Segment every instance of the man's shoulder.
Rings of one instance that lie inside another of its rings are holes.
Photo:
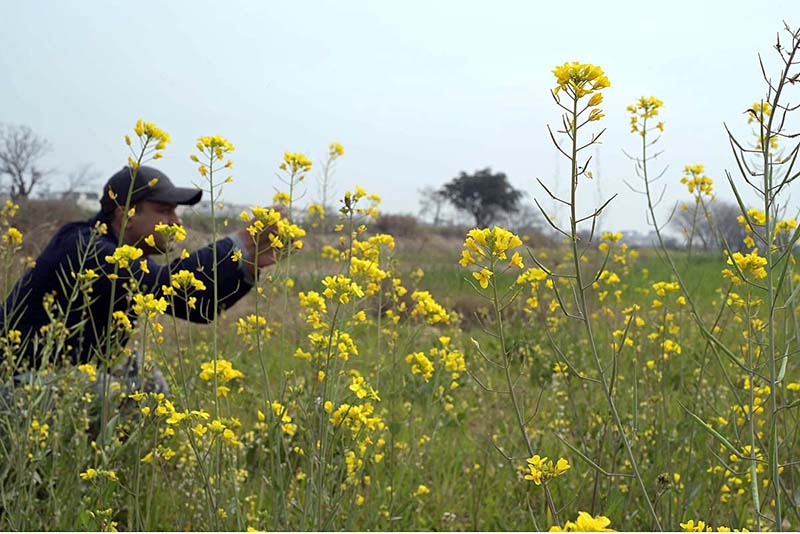
[[[64,239],[94,236],[96,241],[108,240],[106,230],[101,228],[95,223],[93,219],[88,220],[74,221],[65,223],[59,228],[54,236],[54,239]]]
[[[42,252],[43,257],[56,260],[58,256],[70,255],[77,251],[84,250],[88,245],[100,250],[113,249],[116,245],[106,231],[98,226],[95,219],[79,221],[74,221],[63,224],[56,232]]]

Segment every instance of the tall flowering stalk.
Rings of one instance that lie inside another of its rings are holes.
[[[328,152],[328,156],[322,167],[322,171],[318,181],[319,197],[320,206],[323,211],[329,209],[329,203],[334,192],[333,177],[338,160],[343,156],[345,152],[342,144],[337,142],[329,143]]]
[[[782,488],[780,455],[781,440],[779,435],[780,417],[786,406],[777,401],[789,359],[790,346],[778,347],[779,342],[789,343],[775,331],[779,309],[796,310],[796,295],[785,290],[788,269],[793,260],[792,252],[800,236],[800,228],[796,228],[785,244],[778,241],[779,226],[776,221],[780,203],[789,184],[800,175],[795,166],[800,148],[800,144],[788,145],[782,154],[778,145],[799,135],[788,130],[787,121],[789,114],[798,108],[786,103],[785,91],[797,82],[800,50],[800,30],[791,30],[786,26],[790,45],[784,48],[779,39],[775,47],[782,64],[775,82],[768,77],[762,61],[761,68],[767,87],[766,98],[748,110],[749,122],[757,124],[757,144],[752,150],[744,147],[729,130],[729,139],[742,178],[763,200],[763,231],[752,231],[757,243],[763,246],[766,275],[761,289],[766,293],[767,319],[764,326],[766,339],[764,359],[768,369],[769,385],[768,449],[769,489],[774,505],[774,529],[780,531],[783,527]],[[754,226],[749,213],[745,208],[733,179],[729,173],[728,179],[749,227]],[[755,449],[751,448],[749,455],[752,472],[757,461]],[[757,515],[761,514],[754,496]],[[747,161],[754,156],[752,163]]]
[[[128,164],[131,175],[129,188],[125,195],[124,199],[119,199],[117,194],[109,188],[108,195],[118,206],[122,207],[122,218],[118,238],[118,251],[123,251],[125,230],[129,220],[135,213],[135,208],[130,204],[135,191],[135,181],[140,166],[147,161],[163,158],[163,151],[171,140],[169,135],[153,123],[139,119],[134,128],[134,132],[139,145],[136,149],[130,135],[125,135],[125,142],[129,149]],[[111,284],[110,301],[106,329],[107,334],[103,356],[104,369],[107,374],[111,371],[112,339],[112,327],[114,319],[114,313],[113,308],[116,301],[116,284]],[[102,397],[101,421],[101,436],[105,435],[105,430],[109,417],[109,393],[110,381],[106,381]],[[110,276],[114,279],[118,277],[120,262],[115,262],[113,272]],[[144,187],[153,187],[156,183],[157,179],[149,183]]]
[[[312,161],[302,153],[294,153],[286,151],[284,155],[284,159],[279,168],[285,174],[279,177],[288,188],[288,192],[280,192],[275,195],[274,202],[284,205],[287,211],[286,218],[290,221],[294,221],[294,204],[298,197],[296,189],[305,179],[307,174],[312,168]],[[292,247],[286,248],[284,253],[285,257],[283,263],[287,273],[287,281],[291,275],[291,255],[294,249],[298,249],[302,248],[302,241],[295,241]]]
[[[583,223],[590,223],[592,235],[596,227],[598,217],[611,199],[583,217],[578,214],[577,192],[583,176],[592,178],[588,166],[591,157],[581,161],[581,152],[596,144],[604,131],[592,133],[588,140],[578,139],[582,129],[601,119],[604,115],[599,106],[603,100],[602,91],[611,85],[601,66],[576,62],[567,62],[553,70],[557,83],[551,93],[556,103],[564,112],[562,116],[562,129],[557,132],[567,136],[569,144],[566,150],[560,147],[553,132],[549,130],[555,146],[570,163],[570,195],[566,199],[558,197],[545,188],[552,198],[569,209],[569,227],[565,229],[556,226],[548,215],[542,211],[553,227],[568,239],[571,245],[574,272],[569,274],[552,273],[554,277],[571,280],[577,309],[570,310],[558,293],[557,284],[552,284],[560,305],[564,313],[582,323],[589,343],[597,374],[596,382],[601,386],[615,424],[628,456],[634,476],[646,501],[654,526],[661,531],[661,525],[639,470],[638,463],[620,416],[612,392],[613,385],[609,378],[595,340],[592,323],[592,317],[588,307],[586,292],[603,275],[603,266],[591,279],[587,279],[583,266],[585,246],[581,241],[579,226]]]
[[[219,234],[216,216],[217,205],[220,201],[221,191],[224,184],[232,182],[233,178],[229,175],[222,180],[215,181],[219,172],[228,171],[233,168],[233,162],[227,155],[234,150],[233,143],[218,135],[199,137],[195,146],[199,154],[192,154],[189,159],[198,164],[198,172],[206,182],[211,209],[212,243],[216,242]],[[214,320],[211,331],[212,345],[214,408],[215,421],[220,421],[219,382],[219,343],[218,324]],[[218,265],[222,259],[218,257],[217,247],[212,245],[212,304],[215,316],[219,308],[218,275]],[[216,468],[216,491],[219,495],[222,480],[222,451],[223,441],[218,440]],[[218,526],[218,517],[214,515],[214,524]]]
[[[23,236],[22,232],[15,226],[13,220],[16,214],[19,209],[19,205],[10,200],[6,200],[0,208],[0,232],[3,236],[0,240],[0,251],[2,252],[3,272],[2,278],[3,288],[11,287],[9,282],[13,263],[12,259],[22,252]],[[8,321],[4,321],[2,336],[7,339],[12,328]],[[12,360],[7,357],[3,359],[6,365],[12,365]],[[5,310],[6,315],[13,315],[17,310]]]
[[[289,237],[297,239],[290,241],[286,247],[277,235],[272,237],[270,245],[277,250],[282,259],[281,264],[284,274],[282,282],[283,290],[283,318],[289,318],[289,297],[290,289],[294,286],[292,258],[293,252],[303,247],[303,241],[298,238],[305,237],[305,230],[291,224],[294,220],[294,204],[298,196],[297,188],[305,179],[307,174],[312,168],[312,161],[302,153],[295,153],[287,151],[279,167],[282,173],[278,178],[288,187],[288,191],[279,191],[272,200],[277,204],[282,206],[285,211],[285,217],[291,225],[283,227],[297,230]],[[281,321],[280,342],[282,347],[285,341],[287,320]]]
[[[237,332],[248,337],[249,350],[255,349],[260,367],[264,396],[261,407],[264,411],[264,423],[269,419],[275,458],[287,454],[286,445],[281,437],[285,434],[281,421],[287,417],[284,410],[276,410],[274,406],[282,406],[282,400],[273,395],[269,376],[266,365],[264,350],[267,341],[272,335],[272,330],[269,326],[269,315],[273,291],[265,289],[261,280],[256,280],[257,290],[254,313],[245,319],[239,319]],[[244,212],[240,216],[248,224],[247,229],[253,241],[254,247],[254,260],[269,249],[278,259],[292,249],[299,249],[304,245],[300,238],[305,236],[305,231],[285,218],[277,208],[251,207],[250,213]],[[277,462],[272,462],[273,480],[277,487],[274,493],[274,507],[278,513],[281,527],[285,527],[287,514],[285,499],[286,475],[282,473]],[[288,293],[292,284],[287,283],[292,280],[290,272],[284,282],[284,310],[288,309]],[[236,252],[235,261],[246,261]],[[266,300],[266,310],[262,311],[262,300]],[[280,192],[276,197],[285,206]],[[272,276],[266,277],[267,283],[272,284]],[[288,313],[284,311],[283,317],[288,317]],[[283,328],[281,346],[283,346]]]
[[[240,217],[249,224],[247,228],[252,238],[254,246],[254,261],[267,251],[277,259],[281,259],[279,268],[283,274],[277,279],[282,289],[283,304],[278,345],[285,347],[289,317],[289,296],[294,285],[292,260],[293,252],[302,248],[306,231],[293,222],[294,206],[298,197],[297,188],[304,180],[313,163],[303,154],[286,151],[279,166],[279,178],[287,187],[288,191],[279,191],[273,196],[274,208],[252,207],[251,213],[243,212]],[[265,421],[269,420],[276,458],[286,454],[281,421],[286,417],[285,411],[275,410],[274,406],[280,406],[283,399],[273,394],[265,362],[264,351],[265,341],[273,334],[269,324],[269,314],[273,294],[277,292],[277,287],[272,285],[276,280],[273,275],[255,279],[257,287],[257,297],[255,301],[255,313],[246,320],[240,320],[239,332],[252,334],[259,362],[264,392],[262,407]],[[280,472],[280,464],[272,462],[273,480],[277,487],[273,493],[279,524],[285,529],[288,512],[285,500],[286,475]],[[262,300],[266,300],[266,310],[262,312]]]
[[[145,238],[145,243],[158,250],[163,243],[165,260],[171,279],[172,273],[172,259],[173,246],[186,240],[186,230],[179,224],[172,224],[168,225],[161,223],[154,227],[155,234],[151,234]],[[178,358],[184,405],[188,405],[189,400],[188,379],[183,358]],[[168,298],[171,310],[175,309],[175,288],[172,284],[162,293]],[[176,313],[171,313],[172,332],[176,341],[179,337]],[[188,348],[193,349],[191,324],[188,333]],[[184,247],[180,253],[181,260],[189,256],[188,252]],[[189,306],[192,301],[187,299],[185,303],[185,311],[187,317],[189,314]],[[160,237],[156,240],[156,234]]]
[[[512,373],[512,355],[508,343],[503,311],[513,302],[520,292],[522,286],[538,275],[538,269],[530,270],[519,276],[516,284],[512,284],[508,287],[499,287],[498,277],[510,270],[524,270],[524,262],[518,249],[522,246],[522,240],[515,234],[503,228],[495,226],[491,229],[473,229],[468,232],[459,262],[461,266],[476,269],[470,274],[480,288],[473,286],[477,292],[486,298],[491,304],[497,331],[496,336],[500,344],[501,360],[497,363],[484,353],[477,341],[473,340],[477,351],[487,362],[503,371],[507,390],[502,391],[510,397],[514,416],[522,438],[528,458],[526,479],[532,481],[538,486],[542,486],[546,502],[554,523],[560,525],[557,509],[548,486],[548,480],[560,475],[570,467],[565,459],[560,459],[554,468],[553,462],[546,464],[547,457],[541,458],[535,452],[526,426],[527,422],[516,381]],[[472,376],[485,390],[499,393],[480,382],[479,378]],[[510,463],[514,460],[511,456],[505,456]],[[483,290],[488,290],[488,294],[484,295]],[[541,272],[546,277],[547,273]]]
[[[198,164],[198,172],[207,182],[211,210],[212,242],[216,241],[218,237],[218,230],[216,216],[216,211],[224,184],[232,182],[232,175],[215,183],[216,175],[224,169],[229,171],[233,166],[233,161],[225,157],[234,150],[233,144],[219,135],[200,137],[195,145],[199,155],[193,154],[190,157],[192,161]],[[212,346],[214,365],[215,416],[218,420],[220,415],[217,391],[219,385],[217,381],[217,364],[219,355],[217,326],[215,321],[212,330]],[[216,313],[219,305],[218,282],[218,256],[216,247],[212,247],[212,257],[213,309]]]
[[[317,529],[322,530],[325,523],[323,508],[324,494],[328,469],[327,460],[332,448],[330,444],[333,438],[329,430],[329,415],[332,411],[336,392],[337,378],[341,371],[342,362],[347,361],[351,353],[358,354],[357,349],[350,335],[339,330],[344,305],[365,297],[362,287],[346,275],[339,274],[323,278],[322,284],[325,288],[321,296],[329,300],[333,308],[330,324],[319,322],[319,314],[326,311],[327,307],[318,295],[300,293],[301,302],[310,310],[309,316],[310,322],[320,331],[316,337],[309,337],[313,344],[324,347],[319,353],[318,390],[319,394],[315,417],[317,437],[312,461],[310,456],[309,470],[316,485],[316,493],[310,494],[307,503],[313,508],[311,512],[315,519]],[[354,200],[352,193],[348,190],[342,200],[341,219],[347,222],[348,231],[352,230],[355,206],[360,196]],[[354,237],[351,231],[346,257],[349,264],[352,254],[352,244]],[[342,358],[339,348],[340,344],[346,349]],[[296,356],[303,358],[307,357],[301,350]],[[344,414],[348,413],[350,407],[346,406]],[[315,489],[310,485],[309,490]]]
[[[642,190],[628,183],[631,189],[645,196],[647,204],[646,215],[649,224],[653,226],[661,249],[672,267],[676,281],[662,281],[654,283],[652,287],[657,297],[651,306],[654,312],[661,311],[661,331],[650,334],[653,340],[658,342],[662,357],[659,361],[667,360],[670,353],[679,356],[681,348],[679,343],[667,337],[671,330],[678,332],[677,324],[667,319],[673,315],[665,304],[671,300],[666,298],[670,293],[682,291],[677,303],[682,306],[688,303],[692,313],[699,315],[687,290],[683,279],[674,264],[670,253],[664,245],[663,226],[657,219],[656,212],[664,191],[656,197],[653,191],[654,183],[662,178],[667,169],[652,178],[650,163],[662,153],[654,151],[654,147],[660,140],[665,127],[660,115],[664,102],[653,95],[641,97],[627,107],[630,118],[630,130],[640,141],[640,152],[636,155],[625,154],[635,163],[636,174],[643,184]],[[697,221],[701,215],[709,216],[708,204],[713,198],[713,181],[705,175],[703,165],[685,166],[682,182],[695,197],[691,224],[683,230],[689,242],[688,262],[690,260]],[[697,379],[696,399],[700,398],[707,354],[704,350],[701,375]],[[658,446],[663,448],[668,459],[668,466],[672,464],[673,453],[671,441],[666,440]],[[661,476],[655,504],[660,502],[666,478]],[[655,376],[665,389],[667,385],[662,372],[656,371]],[[671,521],[672,500],[667,502],[666,520]],[[647,360],[646,369],[656,370],[656,360]],[[667,421],[665,404],[662,419],[662,435],[666,434],[664,427]],[[714,323],[714,328],[721,318],[724,307],[724,299]],[[666,388],[662,398],[667,399]],[[635,414],[634,428],[638,425]]]

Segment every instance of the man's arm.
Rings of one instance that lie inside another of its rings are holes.
[[[233,261],[233,255],[238,245],[235,240],[228,236],[195,251],[186,258],[173,261],[168,267],[156,264],[154,260],[147,258],[150,273],[141,273],[142,284],[148,284],[152,289],[147,290],[161,296],[164,286],[173,288],[174,292],[170,297],[176,316],[196,322],[207,323],[213,320],[220,309],[232,306],[248,293],[254,284],[254,277],[248,273],[245,265],[240,261]],[[175,288],[172,284],[176,274],[182,270],[190,271],[203,285],[204,289],[191,288],[187,291],[181,288]],[[218,308],[214,309],[214,252],[216,248],[217,274],[216,284],[218,303]]]
[[[191,271],[206,286],[205,290],[199,290],[188,295],[180,295],[174,306],[176,315],[194,322],[209,322],[215,318],[217,310],[213,308],[213,247],[217,248],[217,289],[219,308],[230,307],[243,297],[255,284],[257,271],[278,262],[278,252],[270,246],[259,247],[257,258],[254,238],[245,227],[212,244],[199,250],[183,260],[177,260],[171,264],[169,272],[176,273],[183,269]],[[154,286],[160,290],[162,285],[170,285],[169,276],[166,272],[158,276],[168,281],[160,280],[160,285]],[[263,230],[261,234],[277,233],[277,227],[271,226]],[[238,261],[233,260],[234,254],[238,249],[243,253]],[[188,307],[188,302],[193,296],[196,300],[194,308]],[[168,271],[162,265],[158,271]]]
[[[94,291],[97,296],[106,296],[105,301],[110,297],[112,284],[116,285],[114,309],[129,309],[126,285],[132,279],[137,281],[138,290],[145,294],[151,293],[157,296],[165,296],[172,306],[172,312],[177,317],[206,324],[214,319],[219,309],[232,306],[253,287],[253,280],[240,263],[233,261],[234,239],[226,237],[198,249],[183,259],[176,259],[169,265],[161,265],[149,256],[131,261],[128,268],[118,269],[117,277],[113,280],[114,265],[106,261],[105,257],[114,255],[117,246],[109,240],[98,244],[98,252],[95,256],[97,265],[91,266],[103,273],[95,282]],[[191,286],[188,290],[173,285],[180,271],[188,271],[201,283],[200,287]],[[216,287],[219,307],[214,308],[214,262],[215,252],[217,261]]]
[[[116,300],[126,297],[125,283],[132,276],[138,283],[141,292],[164,296],[166,291],[176,316],[196,322],[207,323],[214,319],[219,309],[230,307],[243,297],[255,284],[257,269],[274,264],[277,260],[277,252],[268,246],[259,249],[257,259],[254,239],[247,229],[243,228],[211,244],[196,250],[187,257],[173,261],[169,266],[161,265],[148,257],[131,262],[129,269],[120,269],[116,281]],[[98,267],[107,274],[113,273],[114,265],[104,262],[104,257],[114,255],[117,246],[109,240],[99,242]],[[190,272],[203,285],[199,288],[193,287],[188,291],[172,285],[176,274],[183,270]],[[97,288],[100,294],[110,294],[111,281],[106,275],[96,282],[102,285]],[[214,310],[214,264],[215,250],[217,263],[217,289],[218,307]],[[265,235],[271,232],[277,233],[277,227],[268,227],[263,230]],[[238,249],[243,253],[238,261],[234,261],[234,254]],[[119,303],[114,309],[124,308],[125,304]]]

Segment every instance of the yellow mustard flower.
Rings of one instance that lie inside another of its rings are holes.
[[[488,286],[490,277],[493,275],[493,272],[486,268],[482,268],[480,272],[473,272],[472,275],[479,283],[482,288],[487,288]]]
[[[527,459],[527,464],[528,472],[524,479],[533,481],[537,485],[541,485],[542,481],[546,481],[550,479],[558,477],[572,467],[566,459],[560,458],[555,464],[546,457],[542,457],[537,454]]]
[[[104,258],[109,264],[117,264],[120,268],[124,269],[129,267],[130,263],[140,258],[143,254],[143,252],[140,248],[128,245],[123,245],[116,248],[113,254]]]
[[[572,61],[574,62],[566,62],[562,65],[555,68],[552,71],[557,80],[557,85],[553,92],[556,94],[562,90],[567,92],[579,99],[588,94],[610,87],[610,82],[603,70],[600,66]]]
[[[7,231],[2,237],[2,243],[13,246],[18,246],[22,244],[23,239],[23,235],[18,229],[14,227],[10,227]]]

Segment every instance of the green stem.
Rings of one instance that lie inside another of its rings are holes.
[[[104,371],[108,377],[111,375],[111,364],[110,360],[112,336],[113,315],[116,297],[117,278],[119,271],[119,263],[115,261],[113,274],[115,278],[111,285],[108,316],[107,316],[105,348],[102,358],[104,361]],[[134,191],[135,180],[149,142],[151,138],[147,138],[144,143],[137,160],[136,166],[132,171],[128,191],[126,195],[121,224],[119,231],[117,247],[121,247],[124,243],[124,236],[127,223],[129,219],[129,213],[131,206],[131,201]],[[110,380],[106,380],[103,389],[100,428],[100,436],[105,436],[105,428],[109,419],[109,396]]]
[[[215,212],[215,207],[218,197],[215,197],[214,183],[213,178],[215,154],[213,148],[209,150],[209,164],[208,177],[210,201],[210,209],[212,232],[212,293],[213,297],[212,304],[213,308],[212,312],[215,319],[212,324],[213,381],[213,387],[215,419],[220,420],[220,411],[218,389],[218,332],[217,315],[219,311],[218,278],[218,257],[216,243],[218,233]],[[217,471],[215,492],[219,494],[221,486],[222,474],[222,441],[218,440],[216,464]],[[219,531],[219,514],[213,509],[214,528]]]
[[[774,527],[776,531],[782,531],[782,515],[780,491],[779,450],[778,428],[777,382],[777,365],[775,353],[775,282],[774,278],[775,262],[773,247],[774,239],[774,223],[770,208],[774,200],[773,189],[772,157],[769,152],[770,142],[772,131],[772,114],[766,128],[767,137],[762,140],[762,151],[764,170],[764,200],[766,251],[767,291],[768,319],[766,323],[768,340],[767,355],[769,368],[770,384],[769,450],[769,466],[771,473],[771,482],[775,498],[775,520]],[[780,96],[780,89],[775,98],[776,105]],[[755,450],[751,450],[751,455],[755,454]]]
[[[327,397],[327,386],[332,377],[330,370],[330,364],[332,356],[333,340],[336,324],[341,304],[337,304],[329,329],[328,336],[328,343],[325,364],[325,377],[323,381],[321,400],[318,407],[318,438],[316,443],[311,445],[316,449],[318,461],[318,481],[316,509],[317,515],[317,529],[322,530],[323,517],[322,514],[322,506],[324,483],[324,477],[326,466],[325,456],[326,450],[326,439],[327,433],[325,432],[327,416],[324,407]]]
[[[579,309],[597,370],[609,408],[631,463],[634,474],[647,503],[649,512],[658,531],[663,530],[639,471],[638,464],[628,440],[607,380],[594,338],[586,301],[583,277],[578,246],[576,195],[578,183],[577,142],[578,99],[574,96],[571,123],[571,186],[570,209],[570,224],[573,259],[576,276],[576,290]]]

